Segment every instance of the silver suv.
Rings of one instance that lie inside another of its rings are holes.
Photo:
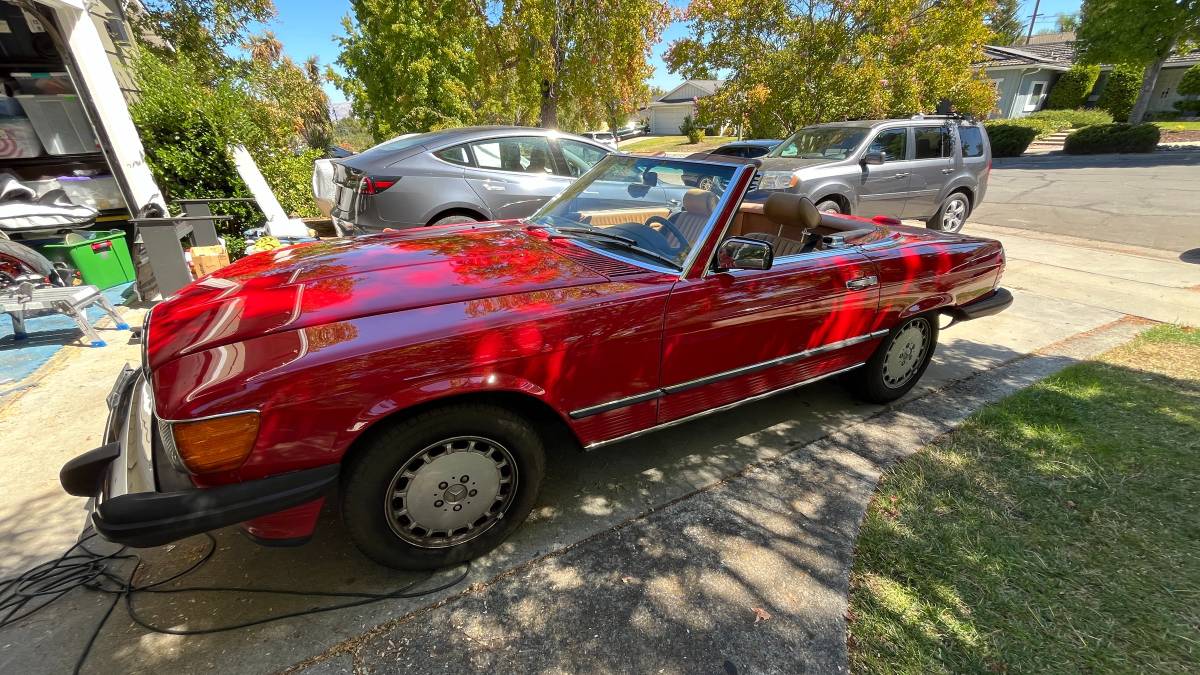
[[[808,196],[821,211],[925,220],[928,227],[954,233],[961,230],[969,214],[984,198],[991,167],[991,149],[983,124],[954,116],[916,116],[910,119],[871,120],[822,124],[802,128],[761,159],[761,190],[784,190]]]

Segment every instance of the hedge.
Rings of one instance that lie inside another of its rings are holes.
[[[1096,65],[1075,64],[1065,73],[1061,75],[1052,88],[1046,100],[1045,109],[1068,110],[1078,108],[1083,105],[1094,86],[1100,74],[1100,67]]]
[[[1144,73],[1142,68],[1134,65],[1118,65],[1110,72],[1097,101],[1097,107],[1107,111],[1111,114],[1114,120],[1127,121],[1136,102],[1141,86]]]
[[[1110,114],[1103,110],[1095,109],[1087,110],[1077,109],[1075,110],[1043,110],[1031,114],[1027,119],[1043,120],[1055,126],[1055,130],[1060,130],[1072,128],[1076,129],[1099,124],[1110,124],[1115,121]]]
[[[1131,153],[1135,152],[1144,153],[1155,151],[1160,138],[1160,131],[1158,126],[1149,123],[1133,125],[1122,123],[1090,126],[1074,132],[1068,136],[1064,144],[1064,152],[1068,154]]]
[[[1029,146],[1038,134],[1036,128],[1027,124],[1014,124],[1007,120],[1003,122],[986,124],[987,131],[991,144],[993,157],[1019,157]]]

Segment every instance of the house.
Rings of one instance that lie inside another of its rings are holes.
[[[686,116],[695,114],[695,103],[699,99],[713,95],[724,82],[720,80],[689,79],[656,99],[639,111],[639,115],[648,125],[650,135],[680,135],[680,126]]]
[[[1000,94],[991,118],[1009,118],[1022,117],[1041,109],[1049,92],[1061,73],[1069,69],[1077,57],[1073,33],[1065,33],[1054,36],[1038,36],[1028,45],[1004,47],[988,45],[984,49],[985,59],[975,64],[993,83]],[[1176,91],[1186,69],[1200,62],[1200,49],[1177,52],[1167,60],[1157,82],[1155,92],[1149,108],[1149,113],[1174,112],[1173,103],[1184,98]],[[1103,64],[1100,77],[1088,99],[1089,107],[1097,100],[1112,67]]]

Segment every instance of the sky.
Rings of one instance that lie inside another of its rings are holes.
[[[333,36],[344,34],[340,20],[350,11],[349,0],[274,0],[277,10],[277,17],[269,23],[256,27],[256,31],[271,30],[283,44],[285,53],[298,63],[315,54],[323,65],[334,65],[339,51]],[[686,35],[686,25],[676,22],[667,28],[660,43],[654,46],[651,62],[655,69],[649,84],[668,90],[681,82],[682,78],[667,71],[663,58],[671,42]],[[1082,0],[1042,0],[1038,9],[1039,17],[1036,29],[1052,28],[1057,15],[1077,13]],[[326,83],[325,90],[333,103],[343,102],[346,97],[331,84]],[[1022,15],[1026,22],[1034,9],[1034,0],[1023,0]],[[670,0],[677,7],[685,7],[688,0]]]

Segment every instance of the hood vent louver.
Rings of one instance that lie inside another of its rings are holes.
[[[609,278],[628,276],[647,273],[646,269],[606,256],[569,242],[555,242],[555,250],[566,257],[585,266],[598,273]]]

